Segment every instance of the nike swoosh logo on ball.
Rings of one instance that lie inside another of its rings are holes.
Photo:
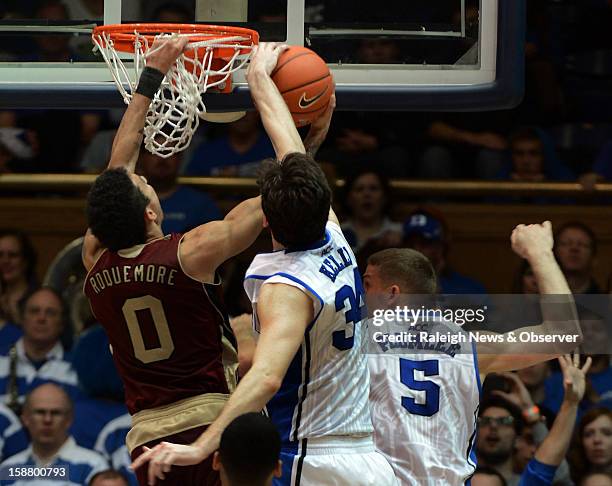
[[[309,107],[313,104],[325,94],[328,88],[329,87],[325,87],[325,89],[320,93],[311,98],[307,98],[305,91],[302,95],[299,100],[298,104],[300,108],[305,109]]]

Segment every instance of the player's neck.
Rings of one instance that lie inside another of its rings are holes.
[[[154,223],[150,223],[147,228],[146,244],[157,239],[162,238],[163,238],[164,235],[162,230],[160,226]]]
[[[276,251],[285,249],[286,247],[274,239],[274,237],[272,237],[272,243],[273,251]]]

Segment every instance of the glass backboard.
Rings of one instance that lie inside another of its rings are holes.
[[[375,2],[347,0],[147,0],[4,0],[0,6],[0,106],[7,108],[93,108],[122,106],[123,102],[117,92],[107,67],[93,48],[91,32],[96,25],[133,22],[204,23],[245,26],[257,30],[262,40],[308,46],[323,57],[332,69],[337,85],[339,109],[413,110],[438,110],[451,111],[496,109],[514,106],[522,98],[524,43],[525,0],[388,0],[377,10]],[[205,104],[212,111],[240,110],[251,105],[243,71],[234,78],[235,89],[231,95],[206,94]]]

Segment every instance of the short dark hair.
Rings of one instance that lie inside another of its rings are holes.
[[[98,176],[88,194],[86,209],[89,227],[98,240],[111,251],[116,251],[146,242],[146,226],[144,216],[144,212],[150,201],[134,183],[125,169],[119,168],[117,169],[109,169]]]
[[[522,415],[522,411],[516,404],[497,396],[491,395],[481,402],[479,409],[479,417],[483,415],[486,410],[493,407],[502,408],[509,412],[514,419],[514,428],[517,435],[521,434],[524,427],[524,423]]]
[[[382,279],[386,282],[393,283],[401,286],[404,293],[421,294],[435,294],[437,291],[437,276],[430,261],[421,253],[415,250],[404,248],[398,249],[394,248],[380,251],[370,256],[368,260],[368,265],[372,265],[378,267]]]
[[[110,480],[119,479],[123,481],[126,486],[129,486],[129,483],[127,479],[123,474],[118,471],[112,469],[108,469],[97,473],[91,478],[88,484],[92,486],[97,479],[106,480]]]
[[[281,443],[279,433],[270,419],[258,413],[248,413],[238,417],[231,422],[224,431],[221,437],[219,451],[219,458],[224,470],[232,484],[246,484],[253,485],[264,482],[272,473],[276,467],[280,456]]]
[[[263,162],[258,181],[262,197],[262,208],[266,217],[275,240],[289,249],[311,244],[323,238],[331,204],[331,190],[323,171],[310,155],[299,153],[289,153],[280,164],[276,161],[270,159]]]
[[[507,483],[505,479],[501,473],[495,469],[491,467],[485,466],[478,466],[474,473],[474,475],[479,474],[494,476],[499,479],[501,485],[503,486],[507,486]]]
[[[597,238],[595,233],[589,226],[584,223],[580,221],[569,221],[559,226],[555,232],[554,237],[554,244],[556,250],[558,239],[562,233],[568,229],[577,229],[587,234],[591,242],[591,247],[592,255],[595,255],[597,252]]]

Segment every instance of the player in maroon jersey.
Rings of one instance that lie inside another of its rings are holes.
[[[112,347],[114,360],[125,386],[126,402],[133,419],[132,429],[128,435],[127,444],[133,459],[162,440],[186,444],[192,443],[219,414],[231,390],[232,375],[224,365],[224,352],[233,338],[220,299],[220,286],[216,270],[221,263],[249,247],[257,237],[263,227],[263,214],[259,197],[242,202],[221,221],[210,222],[184,234],[163,235],[161,228],[163,214],[156,193],[146,180],[134,173],[148,107],[164,75],[185,46],[187,38],[171,38],[160,41],[160,49],[152,49],[138,87],[123,118],[115,138],[108,168],[96,180],[88,196],[87,210],[89,225],[83,248],[83,261],[88,273],[84,289],[95,315],[105,328]],[[207,461],[198,465],[175,469],[166,474],[163,485],[218,485],[218,477]],[[269,132],[280,161],[289,150],[284,137]],[[146,468],[137,472],[141,485],[146,485]],[[257,107],[270,110],[266,99],[258,99]],[[278,46],[274,48],[277,56],[284,47]]]

